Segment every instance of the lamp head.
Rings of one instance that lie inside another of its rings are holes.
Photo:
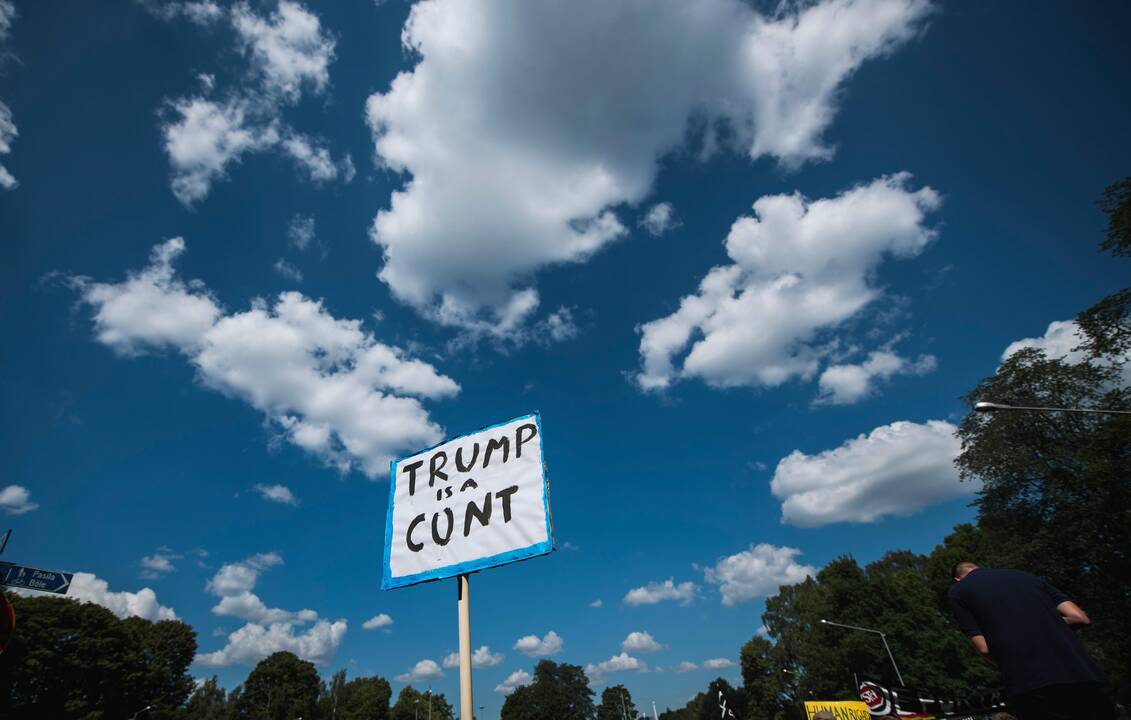
[[[974,411],[984,413],[1004,409],[1009,409],[1011,406],[991,402],[981,401],[974,404]]]

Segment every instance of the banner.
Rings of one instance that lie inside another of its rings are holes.
[[[536,412],[443,443],[392,463],[385,539],[382,589],[389,589],[449,577],[550,553],[553,545],[540,420]]]
[[[961,720],[982,718],[1007,709],[999,691],[983,691],[963,698],[942,694],[927,690],[885,686],[869,681],[863,681],[859,689],[861,698],[873,718],[884,717],[911,719],[946,718]]]
[[[871,720],[871,715],[866,704],[860,701],[805,701],[806,720],[812,720],[816,713],[823,711],[830,713],[835,720]]]

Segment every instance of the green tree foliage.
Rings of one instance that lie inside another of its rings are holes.
[[[593,692],[589,686],[587,677],[580,666],[543,660],[536,666],[531,684],[520,687],[508,696],[501,710],[501,720],[593,720],[596,713],[593,701]]]
[[[127,717],[149,704],[150,718],[172,718],[193,689],[193,681],[186,671],[196,652],[195,631],[180,621],[151,622],[137,618],[122,620],[101,606],[61,598],[8,596],[17,613],[17,629],[6,651],[0,657],[0,717],[82,718],[86,720]]]
[[[300,659],[291,652],[276,652],[259,662],[249,675],[238,699],[233,703],[236,720],[295,720],[300,717],[312,718],[317,716],[319,699],[322,689],[322,682],[313,664]]]
[[[968,558],[976,562],[1020,567],[1046,577],[1080,603],[1092,617],[1095,625],[1081,635],[1110,676],[1125,681],[1131,673],[1131,544],[1131,417],[1099,414],[1006,412],[991,414],[968,413],[959,431],[963,449],[957,463],[964,477],[981,479],[983,485],[976,501],[980,529],[987,535],[989,553]],[[1049,358],[1043,350],[1031,347],[1012,354],[992,376],[983,380],[964,398],[969,405],[981,400],[1028,406],[1131,409],[1131,389],[1121,380],[1131,346],[1131,288],[1106,297],[1077,317],[1081,340],[1074,358]],[[1131,177],[1108,188],[1100,205],[1109,218],[1108,236],[1100,248],[1118,255],[1131,255],[1131,181]]]
[[[218,685],[217,676],[212,676],[197,687],[190,697],[182,715],[183,720],[227,720],[229,711],[228,698],[224,689]]]
[[[606,687],[602,693],[600,703],[596,709],[596,720],[638,720],[640,714],[633,702],[631,694],[625,686],[620,684]]]
[[[454,720],[454,710],[452,706],[446,699],[443,693],[420,692],[410,686],[405,686],[399,694],[397,700],[390,713],[391,720],[428,720],[430,707],[432,720]]]
[[[388,720],[390,716],[391,687],[387,681],[380,676],[356,678],[342,684],[336,689],[332,682],[330,696],[331,704],[328,712],[324,711],[323,716],[326,720]],[[336,675],[335,680],[339,674],[344,682],[344,670]]]

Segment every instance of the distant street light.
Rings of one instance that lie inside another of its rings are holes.
[[[130,720],[136,720],[137,716],[144,712],[148,711],[148,710],[152,709],[153,705],[147,705],[136,712],[131,716]]]
[[[822,624],[835,626],[860,631],[868,632],[880,635],[882,641],[895,671],[898,680],[901,686],[905,686],[903,679],[886,639],[886,634],[879,630],[834,622],[824,619],[820,619]]]
[[[1095,414],[1126,414],[1131,415],[1131,411],[1126,410],[1084,408],[1033,407],[1029,406],[1015,406],[991,402],[982,401],[976,403],[974,407],[975,412],[987,413],[999,411],[1027,411],[1050,412],[1069,412]]]

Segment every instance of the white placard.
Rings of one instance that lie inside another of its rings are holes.
[[[389,589],[453,576],[552,552],[553,543],[539,414],[533,413],[443,443],[392,463],[389,506],[387,515],[382,589]]]

